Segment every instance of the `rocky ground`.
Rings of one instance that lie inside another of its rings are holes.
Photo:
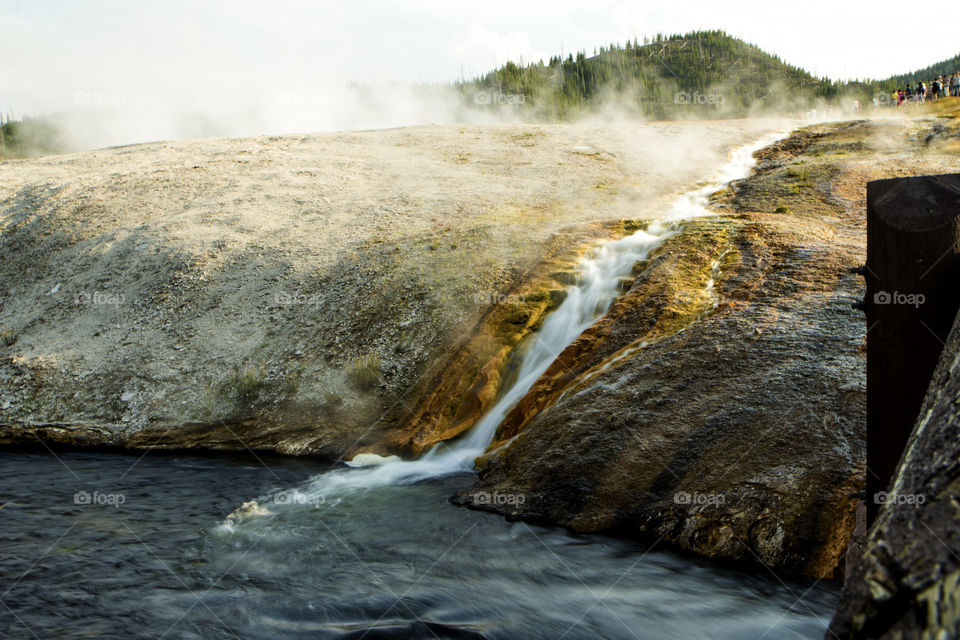
[[[0,163],[0,385],[0,442],[37,441],[163,448],[262,449],[339,458],[382,440],[385,429],[406,425],[439,373],[476,331],[479,321],[543,262],[594,239],[617,233],[615,221],[652,210],[665,198],[699,180],[724,161],[728,150],[781,125],[771,122],[732,121],[711,123],[422,127],[384,131],[157,143]]]
[[[436,127],[360,133],[164,143],[0,164],[0,283],[0,381],[0,443],[48,442],[144,448],[263,449],[340,458],[360,452],[413,455],[467,430],[511,378],[516,350],[561,298],[574,260],[595,241],[640,229],[677,193],[700,181],[725,160],[728,150],[783,126],[769,121],[677,124]],[[639,266],[608,314],[573,343],[505,420],[491,449],[479,460],[481,477],[455,500],[518,518],[659,541],[710,557],[823,578],[841,576],[864,465],[864,322],[849,305],[863,295],[862,283],[848,268],[864,262],[864,183],[874,178],[952,171],[960,148],[957,126],[947,119],[900,119],[812,125],[762,152],[756,175],[714,196],[718,215],[692,223]],[[476,494],[523,495],[523,504],[477,503]]]
[[[483,461],[479,482],[459,494],[455,501],[532,521],[564,524],[578,531],[604,531],[659,541],[706,556],[822,578],[842,576],[847,545],[856,523],[856,493],[864,485],[865,399],[864,318],[850,306],[864,295],[863,281],[848,270],[865,259],[865,181],[884,176],[946,172],[956,165],[960,130],[934,121],[860,122],[808,127],[763,152],[757,173],[716,196],[717,218],[697,222],[663,246],[607,315],[571,345],[507,418]],[[717,308],[705,307],[703,290],[713,276]],[[489,500],[491,495],[523,496],[523,500]]]

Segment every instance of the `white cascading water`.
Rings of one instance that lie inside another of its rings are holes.
[[[785,135],[781,132],[734,151],[729,161],[708,184],[679,196],[665,216],[649,224],[647,230],[604,243],[587,253],[578,264],[578,284],[570,285],[566,298],[554,312],[550,314],[526,351],[518,374],[512,386],[503,392],[498,401],[467,435],[451,443],[440,443],[419,459],[404,461],[395,456],[384,458],[370,454],[358,456],[347,465],[363,468],[339,469],[316,476],[305,486],[297,490],[284,492],[291,503],[307,502],[318,496],[329,498],[350,490],[397,484],[406,484],[429,478],[472,470],[475,459],[485,451],[502,420],[564,349],[605,312],[617,295],[619,280],[629,274],[636,263],[647,258],[651,251],[680,229],[682,221],[713,214],[707,207],[709,197],[732,180],[747,177],[755,162],[752,154]],[[255,514],[262,510],[246,505],[238,516]]]

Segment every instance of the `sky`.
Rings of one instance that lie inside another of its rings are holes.
[[[960,49],[960,3],[955,0],[906,1],[875,0],[738,1],[523,0],[351,0],[347,1],[283,0],[0,0],[0,111],[26,115],[81,107],[119,110],[191,111],[213,118],[224,112],[262,122],[264,112],[323,111],[334,125],[359,107],[330,88],[348,83],[379,84],[418,82],[444,83],[480,74],[510,60],[533,61],[553,55],[656,34],[721,28],[818,75],[839,79],[886,76],[912,70],[956,55]],[[421,109],[410,101],[409,89],[398,88],[395,104],[401,112]],[[307,117],[292,118],[279,129],[318,124]]]

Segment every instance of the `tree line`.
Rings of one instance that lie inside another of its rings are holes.
[[[839,108],[856,100],[868,105],[876,92],[892,90],[891,81],[835,81],[825,77],[817,77],[722,31],[715,30],[676,35],[659,34],[653,38],[600,47],[589,57],[582,51],[529,64],[509,63],[480,77],[460,83],[459,88],[466,101],[474,95],[474,102],[518,105],[526,115],[541,119],[566,119],[598,111],[612,104],[629,113],[656,119],[692,117],[740,117],[763,111],[786,111],[833,104]],[[508,101],[498,96],[521,96]]]
[[[550,57],[548,61],[508,63],[479,77],[455,83],[454,88],[471,108],[489,109],[511,107],[520,118],[532,121],[565,121],[614,107],[624,114],[650,119],[723,118],[768,113],[793,114],[801,110],[831,106],[848,110],[855,100],[865,107],[878,95],[887,96],[898,88],[960,69],[960,55],[916,72],[882,80],[840,81],[815,76],[724,32],[717,30],[675,35],[663,35],[599,47],[589,56],[583,51]],[[16,118],[0,115],[0,158],[22,157],[63,151],[54,116]]]

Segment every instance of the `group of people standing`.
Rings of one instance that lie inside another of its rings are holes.
[[[935,100],[946,97],[960,97],[960,71],[951,75],[941,76],[932,81],[928,84],[921,81],[914,87],[908,86],[893,93],[892,98],[897,107],[907,103],[914,103],[919,104],[923,103],[928,99]]]

